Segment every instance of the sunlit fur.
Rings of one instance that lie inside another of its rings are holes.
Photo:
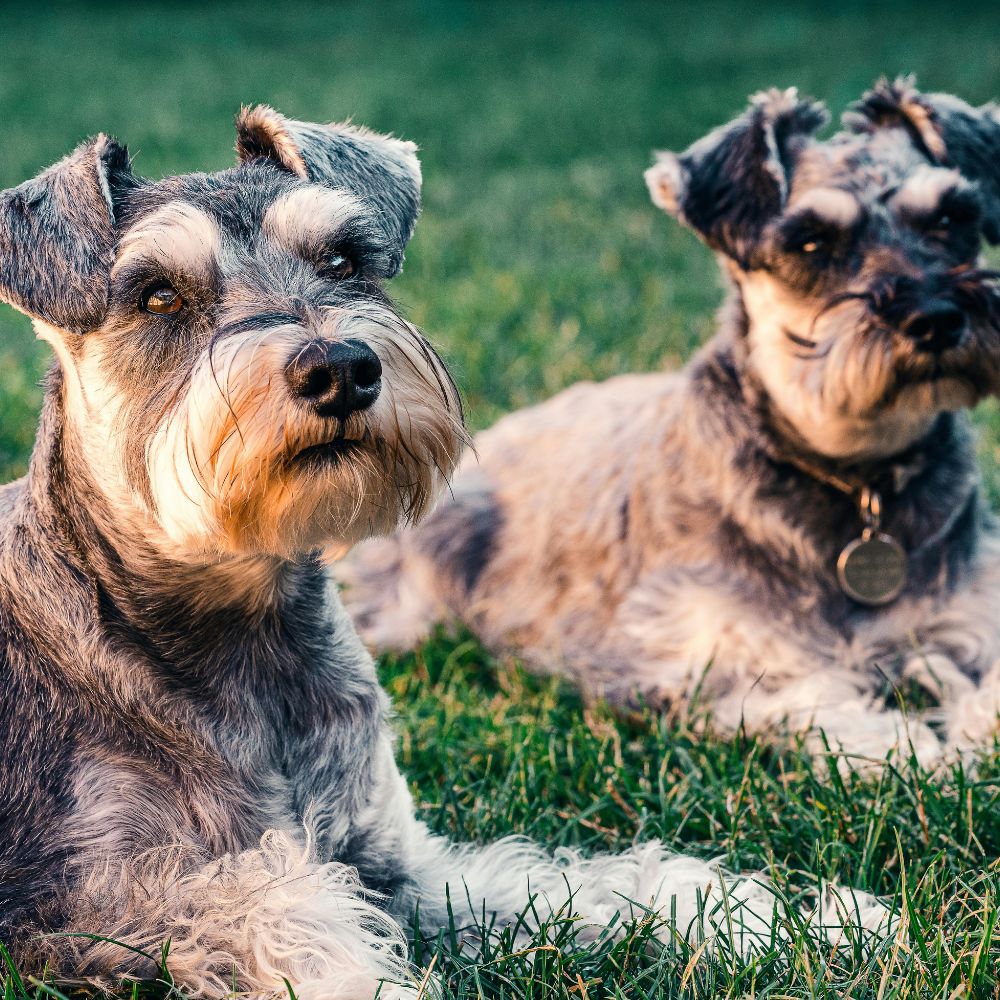
[[[302,284],[288,288],[293,300],[277,302],[299,321],[253,328],[258,300],[246,285],[234,280],[218,310],[217,328],[185,336],[163,360],[160,378],[143,390],[113,375],[129,325],[141,337],[148,318],[114,316],[108,330],[96,330],[70,352],[58,330],[36,320],[40,336],[52,341],[65,363],[67,405],[74,408],[76,430],[110,502],[133,510],[173,558],[192,560],[235,554],[293,556],[320,547],[335,556],[370,534],[389,531],[420,516],[445,483],[464,442],[460,400],[449,375],[422,335],[384,299],[327,304],[322,298],[309,302]],[[245,263],[224,241],[217,224],[200,208],[173,201],[142,218],[123,235],[112,278],[139,262],[208,282],[211,274],[237,273]],[[361,339],[375,350],[383,366],[383,388],[374,407],[340,422],[317,416],[290,393],[284,371],[300,349],[317,340]],[[275,250],[302,255],[364,211],[356,196],[307,184],[274,202],[265,215],[262,233]],[[333,462],[300,462],[299,452],[334,438],[357,442],[357,449]],[[121,439],[144,435],[143,468],[130,467]],[[161,336],[176,336],[168,325]]]
[[[513,413],[479,436],[453,483],[453,497],[418,528],[364,544],[339,571],[361,635],[375,648],[408,648],[439,623],[462,619],[493,649],[514,651],[538,670],[565,672],[595,696],[654,704],[725,731],[747,730],[777,737],[800,732],[821,758],[832,747],[843,767],[880,765],[888,754],[932,763],[990,740],[1000,711],[1000,539],[980,487],[972,432],[964,411],[1000,389],[1000,279],[979,260],[982,241],[1000,242],[1000,115],[994,105],[976,109],[949,95],[925,95],[905,80],[876,85],[845,117],[845,128],[822,142],[813,135],[826,121],[825,109],[790,90],[758,93],[746,112],[679,153],[660,153],[645,177],[654,203],[689,227],[716,252],[729,290],[717,333],[680,374],[624,375],[602,384],[581,383],[536,406]],[[865,484],[882,494],[883,527],[906,549],[908,585],[892,604],[870,609],[850,599],[836,581],[837,558],[864,530],[858,499]],[[913,321],[942,301],[959,313],[965,329],[939,351],[918,343]],[[933,708],[904,716],[894,691],[916,687]]]
[[[766,269],[727,268],[747,313],[749,362],[777,409],[817,453],[840,459],[874,458],[895,455],[922,437],[938,413],[973,407],[1000,382],[1000,299],[993,274],[972,264],[957,265],[941,276],[942,291],[968,307],[971,320],[963,343],[943,358],[924,352],[900,336],[894,325],[872,312],[873,299],[894,294],[886,277],[908,279],[918,285],[926,279],[922,268],[892,244],[877,250],[855,279],[828,296],[793,288]],[[946,193],[968,186],[955,170],[921,165],[902,183],[890,206],[898,212],[933,211]],[[799,194],[794,191],[784,215],[791,216],[808,209],[837,226],[848,227],[863,211],[861,200],[842,190],[820,191],[808,188]]]

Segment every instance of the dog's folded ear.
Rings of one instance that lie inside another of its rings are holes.
[[[110,271],[115,247],[115,212],[119,196],[134,183],[126,148],[103,134],[80,145],[73,153],[19,187],[0,192],[0,298],[23,312],[78,335],[99,326],[107,310]]]
[[[798,149],[829,119],[823,104],[798,98],[794,87],[784,91],[773,89],[753,96],[748,110],[734,121],[716,129],[680,154],[661,152],[644,175],[654,203],[694,229],[713,248],[722,251],[745,267],[750,266],[762,228],[781,211],[787,198],[790,175]]]
[[[850,131],[871,133],[882,128],[905,128],[916,146],[932,163],[957,168],[966,178],[979,184],[983,200],[983,234],[993,244],[1000,242],[1000,109],[993,103],[976,108],[949,94],[920,94],[911,75],[891,81],[883,78],[844,114],[843,123]]]
[[[351,124],[323,125],[290,120],[268,107],[243,108],[236,121],[238,159],[242,163],[265,158],[303,179],[348,191],[366,200],[373,208],[383,228],[390,251],[383,277],[392,277],[401,269],[405,247],[412,234],[420,208],[421,173],[416,146],[412,143],[381,135]]]

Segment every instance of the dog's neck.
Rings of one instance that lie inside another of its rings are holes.
[[[199,563],[170,560],[148,543],[137,523],[102,496],[63,421],[58,385],[49,387],[28,477],[30,511],[49,539],[57,540],[63,550],[58,554],[73,566],[76,576],[88,590],[93,611],[107,628],[135,647],[153,653],[165,670],[202,684],[218,659],[230,657],[237,647],[251,648],[259,638],[261,646],[284,640],[285,622],[294,621],[324,636],[329,586],[323,566],[314,557],[295,562],[266,556],[224,557]]]
[[[941,413],[920,441],[883,458],[848,461],[831,459],[813,452],[774,415],[774,408],[746,360],[739,305],[730,303],[719,332],[692,364],[690,384],[694,423],[700,430],[699,454],[711,454],[721,482],[733,482],[734,476],[749,486],[722,512],[724,521],[741,524],[743,519],[758,519],[762,504],[782,517],[771,526],[785,525],[789,534],[785,544],[771,532],[769,545],[786,548],[790,574],[813,572],[833,585],[833,569],[838,553],[863,527],[856,493],[863,485],[884,492],[884,524],[911,556],[914,584],[953,577],[961,568],[941,561],[974,558],[980,532],[989,515],[981,498],[980,481],[971,431],[965,414]],[[750,524],[744,526],[748,538],[753,533]]]
[[[738,381],[744,405],[752,420],[753,434],[761,449],[776,462],[793,464],[809,475],[844,492],[855,493],[863,487],[878,487],[897,494],[925,468],[929,460],[928,452],[936,451],[943,439],[950,443],[955,427],[954,413],[944,412],[927,418],[920,433],[888,450],[836,456],[819,451],[774,402],[752,364],[747,346],[750,320],[738,289],[734,287],[721,312],[720,335],[712,348],[726,358],[724,363]]]

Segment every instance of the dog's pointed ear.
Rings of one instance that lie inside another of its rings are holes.
[[[103,134],[80,145],[75,151],[33,179],[0,193],[0,298],[28,315],[79,335],[100,325],[107,311],[110,273],[115,247],[115,214],[121,194],[134,184],[126,148]]]
[[[872,133],[883,128],[905,128],[916,146],[932,163],[957,168],[962,175],[979,185],[983,201],[983,234],[990,243],[1000,243],[1000,110],[994,103],[975,108],[953,95],[918,92],[913,75],[890,81],[884,77],[843,115],[844,126],[857,133]]]
[[[236,121],[238,159],[242,163],[265,158],[305,180],[347,190],[372,205],[381,221],[390,250],[389,262],[382,276],[391,277],[400,270],[406,245],[412,234],[420,208],[421,171],[415,144],[379,134],[347,123],[323,125],[290,120],[268,107],[243,108]]]
[[[656,163],[644,174],[653,202],[695,230],[713,248],[722,251],[745,267],[750,266],[762,228],[785,207],[791,170],[798,151],[829,118],[823,104],[798,98],[794,87],[784,91],[773,89],[753,96],[747,111],[734,121],[714,130],[680,154],[658,152]]]

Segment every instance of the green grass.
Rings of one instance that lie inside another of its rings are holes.
[[[140,171],[152,176],[228,165],[233,142],[230,121],[239,104],[266,100],[290,115],[321,120],[347,117],[417,140],[423,148],[426,210],[395,292],[407,311],[441,345],[465,391],[474,428],[581,378],[679,365],[708,334],[721,290],[709,252],[650,206],[640,177],[654,146],[681,147],[741,108],[748,93],[762,86],[795,84],[841,108],[882,72],[917,71],[924,85],[981,101],[1000,95],[1000,10],[994,5],[853,3],[773,6],[731,2],[661,5],[389,3],[321,6],[293,4],[0,8],[0,187],[17,183],[59,157],[83,136],[106,129],[129,143]],[[999,997],[1000,754],[987,754],[979,770],[932,776],[900,766],[866,778],[823,778],[801,753],[776,754],[749,740],[702,737],[651,716],[625,720],[582,707],[570,689],[492,661],[466,639],[439,639],[410,656],[383,664],[383,675],[400,713],[401,759],[427,820],[443,834],[483,840],[514,831],[551,843],[611,850],[654,835],[678,850],[721,859],[738,871],[767,870],[793,898],[805,900],[819,878],[834,878],[893,897],[908,922],[907,933],[871,954],[849,945],[832,952],[795,926],[770,952],[749,965],[725,955],[696,962],[682,945],[653,947],[649,922],[587,947],[566,921],[556,921],[518,954],[503,940],[457,956],[446,940],[415,943],[415,957],[445,973],[454,996],[515,997]],[[0,477],[20,473],[27,458],[46,357],[22,317],[0,310]],[[1000,499],[1000,409],[990,404],[978,413],[989,486]],[[23,971],[0,975],[5,999],[45,994]],[[137,993],[161,997],[169,988],[147,983]]]

